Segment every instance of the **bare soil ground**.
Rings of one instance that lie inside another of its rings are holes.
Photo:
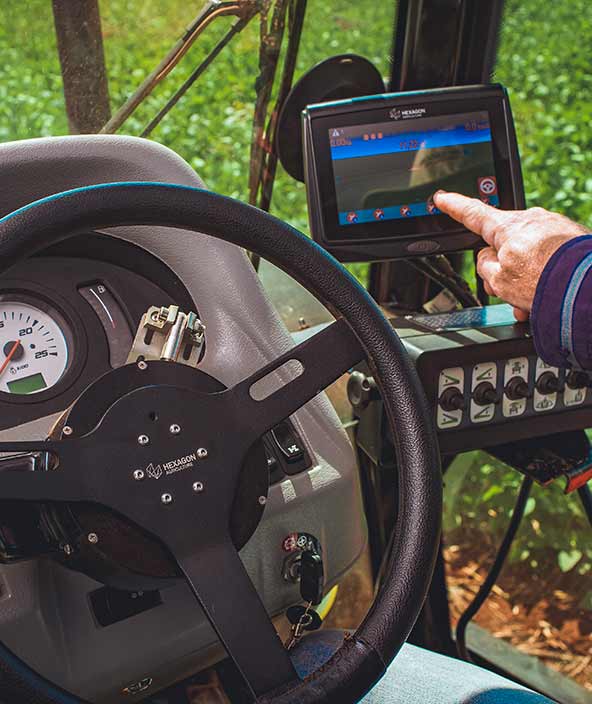
[[[582,608],[579,604],[584,592],[592,587],[589,575],[583,577],[574,570],[564,574],[553,568],[551,563],[545,566],[539,566],[536,571],[523,563],[506,566],[498,583],[476,617],[475,622],[495,636],[504,640],[526,654],[542,659],[546,665],[573,679],[586,689],[592,692],[592,611]],[[486,576],[486,572],[494,554],[483,554],[487,547],[473,536],[470,544],[450,544],[445,552],[451,613],[454,625],[476,593]]]

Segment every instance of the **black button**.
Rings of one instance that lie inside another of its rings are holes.
[[[589,377],[586,373],[579,371],[575,370],[571,370],[568,374],[566,378],[566,382],[567,386],[571,389],[576,389],[585,388],[589,385],[590,381]]]
[[[304,456],[305,451],[300,439],[288,421],[284,421],[277,426],[272,430],[273,439],[285,458],[290,463],[300,461]]]

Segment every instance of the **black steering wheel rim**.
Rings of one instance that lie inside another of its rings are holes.
[[[278,265],[324,302],[337,318],[343,318],[362,347],[380,389],[394,439],[398,465],[399,512],[396,533],[382,589],[360,627],[327,664],[303,681],[293,681],[256,699],[274,704],[336,701],[344,704],[357,702],[382,675],[406,639],[421,609],[432,575],[439,540],[442,492],[438,446],[432,415],[415,370],[395,332],[370,296],[333,257],[289,225],[258,209],[202,189],[155,183],[104,184],[76,189],[42,199],[0,219],[0,274],[22,259],[58,241],[91,230],[130,225],[166,226],[203,233],[248,249]],[[10,693],[9,701],[58,701],[79,704],[81,700],[58,689],[30,669],[4,646],[0,646],[0,693]]]

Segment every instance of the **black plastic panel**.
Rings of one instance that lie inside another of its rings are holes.
[[[136,591],[132,592],[120,590],[109,587],[104,587],[89,593],[89,601],[94,618],[100,627],[106,627],[122,621],[154,608],[162,604],[162,599],[159,591]]]

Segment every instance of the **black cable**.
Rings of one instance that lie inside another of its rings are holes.
[[[499,548],[493,564],[487,576],[473,600],[459,619],[456,630],[456,646],[459,657],[469,662],[472,661],[466,646],[466,630],[469,623],[479,610],[489,595],[498,578],[509,553],[511,547],[524,514],[526,505],[534,481],[528,477],[524,477],[515,507],[503,540]]]
[[[490,298],[485,289],[484,282],[480,275],[478,274],[477,269],[477,263],[478,251],[475,251],[473,255],[474,272],[475,276],[476,284],[476,289],[477,297],[483,307],[490,304]]]
[[[591,526],[592,526],[592,491],[588,483],[579,488],[578,491],[583,507]]]
[[[448,289],[464,307],[477,307],[481,305],[472,293],[466,282],[454,271],[454,276],[447,271],[442,271],[442,260],[437,260],[431,261],[427,258],[420,258],[416,259],[411,259],[407,262],[414,268],[444,288]]]

